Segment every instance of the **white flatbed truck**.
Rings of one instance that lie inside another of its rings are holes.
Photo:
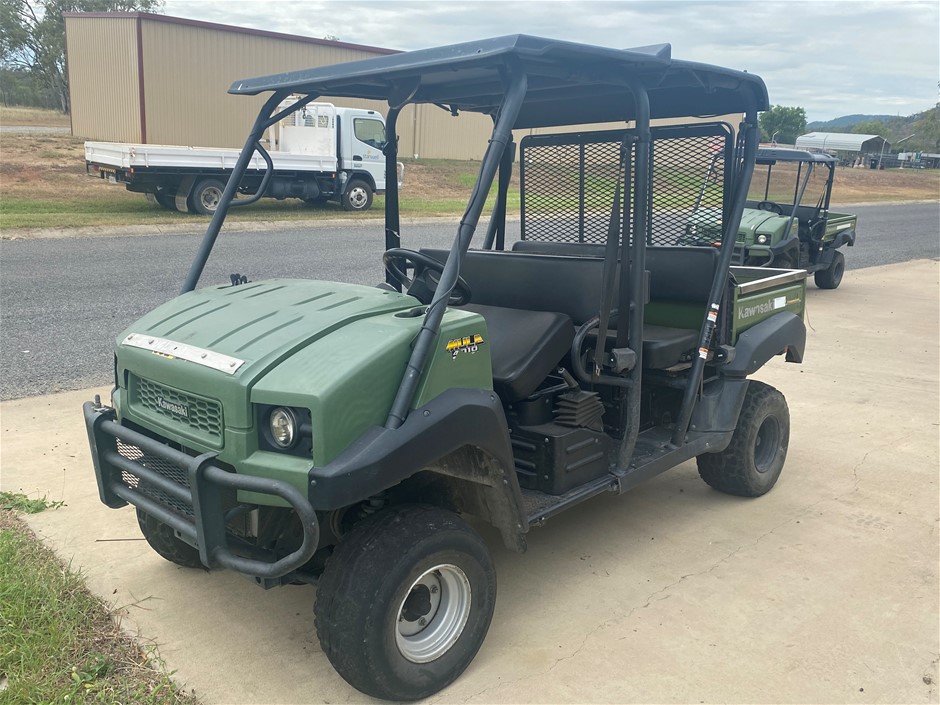
[[[374,194],[385,191],[385,120],[379,112],[363,109],[337,107],[329,103],[311,103],[270,127],[262,143],[270,155],[273,170],[263,196],[280,199],[298,198],[313,204],[330,200],[340,202],[345,210],[364,211],[371,207]],[[127,190],[145,194],[151,200],[168,209],[210,215],[216,210],[226,183],[240,154],[241,149],[102,142],[85,142],[86,173],[90,176],[125,185]],[[266,161],[256,151],[240,183],[238,194],[256,195],[267,169]],[[403,166],[398,163],[398,182],[402,182]],[[280,107],[285,108],[294,103],[296,99],[288,99]]]

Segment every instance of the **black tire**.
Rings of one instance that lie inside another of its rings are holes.
[[[481,646],[490,625],[496,598],[496,576],[486,547],[480,536],[456,514],[431,506],[409,505],[387,509],[359,523],[344,537],[327,563],[319,583],[315,608],[315,622],[322,649],[338,673],[351,685],[368,696],[406,702],[430,696],[450,684],[465,670]],[[451,634],[439,647],[439,655],[427,650],[418,662],[404,655],[418,648],[407,640],[442,632]],[[459,619],[449,616],[455,604],[457,614],[465,615],[463,626],[444,629],[440,625],[455,624]],[[463,581],[450,588],[444,577],[454,578],[458,572]],[[432,592],[439,595],[436,606],[431,606]],[[440,589],[427,582],[439,579]],[[412,637],[401,632],[418,630]],[[426,626],[420,621],[431,614]]]
[[[817,287],[823,289],[836,289],[841,283],[845,271],[844,254],[837,250],[833,254],[832,261],[827,269],[816,271],[814,275],[814,279]]]
[[[789,412],[785,398],[778,390],[764,383],[751,380],[748,385],[744,401],[732,439],[728,447],[721,452],[704,454],[697,457],[697,465],[702,479],[713,488],[729,494],[747,497],[761,496],[770,490],[778,480],[786,459],[790,427]]]
[[[158,192],[154,194],[156,202],[162,207],[168,210],[177,211],[175,197],[176,196],[168,192]]]
[[[366,211],[371,207],[373,200],[373,192],[368,183],[360,179],[353,179],[348,184],[342,196],[342,205],[344,210],[351,211]]]
[[[195,213],[205,215],[213,215],[218,207],[225,185],[222,181],[212,178],[208,178],[196,182],[189,197],[189,206]]]
[[[172,528],[138,509],[137,514],[138,523],[143,535],[153,550],[163,558],[175,564],[189,568],[204,568],[199,557],[198,550],[176,537]]]

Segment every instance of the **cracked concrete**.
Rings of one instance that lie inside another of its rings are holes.
[[[429,703],[666,702],[938,702],[938,388],[938,263],[924,261],[849,272],[837,292],[808,289],[811,329],[802,366],[774,361],[757,376],[785,393],[793,416],[789,458],[778,487],[760,500],[743,500],[709,490],[690,462],[620,497],[603,496],[560,515],[529,534],[530,551],[521,557],[503,550],[496,534],[487,534],[500,579],[496,617],[480,654],[458,681]],[[85,570],[90,588],[118,607],[125,625],[158,644],[167,664],[207,703],[331,703],[364,701],[337,676],[321,652],[312,627],[313,588],[297,587],[264,592],[234,574],[182,570],[158,558],[139,537],[132,510],[111,511],[100,505],[88,457],[79,404],[101,389],[2,403],[2,488],[64,500],[68,506],[28,518],[31,525],[62,557]]]

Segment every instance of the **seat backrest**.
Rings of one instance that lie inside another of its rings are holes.
[[[652,301],[671,301],[687,303],[707,303],[718,260],[718,249],[710,247],[647,246],[646,251],[646,268],[650,273],[650,297]],[[603,258],[605,248],[602,244],[579,243],[565,243],[523,240],[513,244],[512,252],[562,255],[585,258]]]
[[[603,262],[600,258],[518,252],[469,250],[466,255],[460,274],[472,288],[472,303],[526,310],[555,312],[567,314],[577,326],[599,314]],[[444,262],[449,254],[447,250],[421,249],[422,253]]]

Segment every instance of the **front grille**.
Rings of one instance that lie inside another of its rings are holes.
[[[146,453],[137,446],[125,443],[118,439],[117,444],[118,453],[124,457],[160,475],[185,488],[189,489],[190,485],[188,475],[184,470],[170,462]],[[149,485],[131,473],[121,470],[121,482],[131,488],[136,489],[159,503],[170,508],[182,515],[192,517],[193,511],[191,504],[185,503],[155,487]]]
[[[222,439],[223,425],[222,410],[219,402],[184,393],[167,386],[137,377],[135,381],[133,392],[133,400],[139,408],[159,416],[172,424],[195,431],[217,444]]]

